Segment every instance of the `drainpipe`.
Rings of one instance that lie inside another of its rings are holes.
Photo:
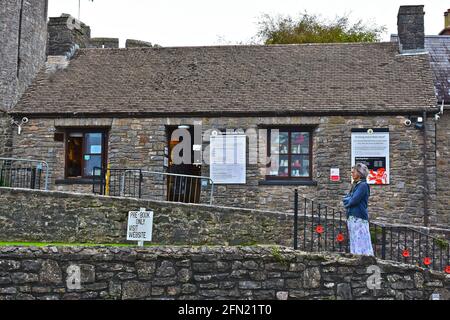
[[[428,202],[429,194],[427,168],[427,118],[427,114],[425,110],[423,113],[423,124],[424,122],[423,135],[424,142],[423,146],[424,164],[424,226],[427,227],[429,226],[429,221]]]

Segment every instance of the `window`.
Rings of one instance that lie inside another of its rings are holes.
[[[106,132],[103,131],[89,130],[84,131],[80,130],[72,130],[66,132],[67,141],[66,148],[66,178],[87,178],[92,177],[94,168],[99,167],[105,167],[106,159]]]
[[[294,180],[312,180],[312,131],[308,129],[296,128],[272,128],[268,130],[268,156],[272,159],[268,166],[266,180],[283,180],[287,179]]]

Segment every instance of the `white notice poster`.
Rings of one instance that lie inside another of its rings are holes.
[[[210,177],[214,182],[216,184],[246,184],[246,135],[218,135],[216,136],[211,136],[210,141]]]
[[[352,154],[351,159],[353,167],[357,163],[363,163],[367,165],[370,171],[367,181],[370,184],[386,185],[390,183],[389,138],[389,133],[388,129],[353,129],[351,142],[352,146]]]

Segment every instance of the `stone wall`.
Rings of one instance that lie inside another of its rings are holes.
[[[437,162],[436,161],[437,169],[437,212],[443,216],[447,217],[446,224],[448,227],[450,224],[450,169],[450,110],[445,110],[445,111],[441,118],[437,124],[436,142],[437,148],[436,154]]]
[[[155,247],[142,249],[122,248],[47,247],[43,248],[5,247],[0,249],[0,300],[21,299],[25,300],[132,299],[187,299],[194,300],[219,299],[223,300],[232,299],[283,300],[287,299],[364,300],[430,300],[433,294],[438,294],[441,300],[450,300],[450,275],[432,272],[416,267],[379,261],[371,257],[316,254],[308,254],[284,248],[255,246],[251,247]],[[367,284],[373,274],[370,268],[379,268],[381,287],[376,290],[369,289]],[[80,287],[72,287],[74,283],[72,270],[80,273]]]
[[[0,157],[10,157],[11,153],[12,133],[12,126],[10,122],[10,117],[8,117],[6,113],[0,111]]]
[[[293,215],[279,212],[224,207],[204,205],[142,200],[128,198],[110,197],[49,191],[0,188],[0,241],[13,242],[100,243],[131,243],[126,240],[127,217],[129,211],[145,208],[154,210],[153,242],[164,245],[183,244],[234,245],[257,244],[273,244],[293,247]],[[340,243],[336,242],[336,236],[341,231],[348,240],[345,219],[341,221],[336,217],[334,221],[330,213],[326,224],[322,217],[321,223],[327,231],[319,238],[314,229],[311,216],[304,216],[300,213],[298,223],[298,243],[300,249],[305,248],[310,251],[323,250],[348,251],[347,241]],[[405,226],[389,225],[386,236],[387,259],[397,260],[401,255],[397,250],[397,229]],[[417,233],[412,240],[411,232],[408,232],[408,247],[414,242],[414,251],[420,246],[422,250],[422,257],[430,253],[428,249],[434,245],[423,237],[420,241]],[[421,232],[450,242],[450,230],[434,228],[418,228]],[[378,228],[376,252],[381,257],[381,230]],[[403,232],[400,240],[402,250],[404,243]],[[421,260],[416,251],[414,262]],[[314,226],[318,225],[317,214],[314,220]]]
[[[1,45],[0,64],[0,110],[8,110],[14,107],[18,100],[35,76],[37,72],[42,66],[45,60],[45,55],[47,36],[46,19],[47,21],[47,0],[32,0],[28,1],[12,0],[4,1],[0,7],[0,41]],[[20,19],[20,14],[22,8],[22,19]],[[23,1],[23,7],[20,6]]]
[[[126,238],[128,212],[145,208],[154,210],[153,242],[161,244],[217,244],[222,245],[265,244],[276,244],[289,246],[293,244],[293,219],[292,215],[254,210],[183,204],[88,195],[0,188],[0,241],[50,242],[91,243],[130,243]]]
[[[92,48],[119,48],[119,39],[117,38],[91,38],[89,41],[89,47]]]
[[[424,207],[424,177],[423,132],[412,127],[404,127],[405,116],[328,116],[322,117],[197,118],[107,118],[85,119],[31,119],[30,123],[25,127],[21,136],[14,135],[14,151],[17,155],[46,160],[51,166],[51,185],[54,190],[77,190],[77,186],[55,185],[55,181],[64,177],[64,143],[54,141],[54,132],[66,127],[109,126],[108,160],[112,168],[140,168],[146,170],[163,172],[164,150],[167,144],[166,126],[173,125],[202,123],[204,133],[211,128],[226,129],[258,129],[265,125],[312,125],[316,127],[313,133],[313,180],[317,185],[264,185],[264,164],[247,164],[246,185],[218,185],[215,194],[215,203],[219,205],[291,212],[293,207],[293,191],[297,187],[301,195],[317,200],[332,207],[341,208],[341,198],[350,189],[351,143],[351,128],[390,128],[391,184],[383,186],[373,186],[369,209],[371,217],[388,222],[423,225]],[[436,210],[436,167],[435,163],[436,149],[435,121],[430,118],[427,123],[428,133],[427,147],[428,153],[427,170],[430,194],[428,204],[431,226],[449,228],[449,212]],[[341,182],[331,182],[329,178],[330,168],[340,168]],[[150,181],[143,186],[148,191],[158,183]],[[202,174],[209,177],[209,166],[202,165]],[[80,191],[89,189],[84,185],[78,187]],[[209,142],[204,142],[205,149]]]
[[[131,39],[127,39],[125,45],[126,48],[136,48],[149,47],[153,47],[153,45],[149,42],[138,40]]]

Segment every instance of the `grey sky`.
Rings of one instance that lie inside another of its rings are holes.
[[[247,42],[256,34],[258,18],[265,13],[271,14],[294,15],[305,10],[311,13],[317,13],[326,18],[331,18],[348,13],[353,20],[362,19],[366,22],[386,26],[388,30],[383,39],[388,41],[390,33],[396,33],[397,12],[400,5],[424,4],[426,13],[425,18],[425,28],[426,34],[438,34],[444,27],[444,13],[450,6],[449,0],[389,0],[367,1],[345,0],[347,1],[329,0],[301,1],[297,0],[152,0],[95,0],[91,2],[87,0],[81,0],[81,20],[92,27],[92,37],[120,37],[121,47],[127,38],[149,41],[164,46],[187,46],[229,44]],[[49,0],[49,16],[58,16],[62,13],[68,13],[78,17],[78,0]]]

